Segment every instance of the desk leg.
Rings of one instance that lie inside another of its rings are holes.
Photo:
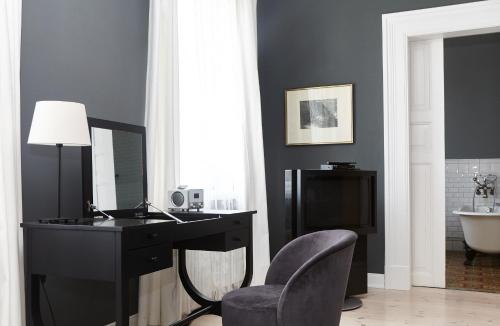
[[[125,241],[122,238],[121,234],[115,238],[115,287],[115,310],[116,326],[129,326],[129,300],[130,296],[129,283],[129,279],[126,273],[127,269],[126,268],[127,264],[126,257],[126,249],[124,246]]]
[[[28,326],[43,326],[43,321],[41,317],[40,304],[40,288],[41,276],[37,275],[27,275],[25,278],[25,293],[26,315],[26,321]]]
[[[251,284],[252,279],[253,275],[253,229],[252,216],[250,219],[248,234],[249,233],[248,237],[249,241],[248,246],[245,247],[246,253],[246,267],[244,279],[240,288],[247,287]]]
[[[207,297],[198,290],[191,281],[189,277],[186,265],[186,249],[178,249],[178,269],[179,277],[183,286],[190,297],[197,303],[201,306],[204,307],[216,304],[217,302]]]
[[[115,299],[116,321],[116,326],[129,326],[129,283],[127,279],[123,280],[117,280],[115,284],[116,287],[115,292]]]
[[[190,297],[202,307],[198,310],[196,310],[186,319],[177,323],[171,324],[177,326],[188,325],[184,323],[193,319],[189,317],[198,316],[202,314],[211,313],[221,316],[221,301],[216,301],[209,298],[202,294],[194,285],[191,281],[188,274],[186,264],[186,256],[185,249],[178,249],[179,268],[178,266],[179,277],[184,288]],[[249,241],[248,246],[245,247],[246,251],[246,267],[244,279],[240,287],[241,288],[249,286],[252,280],[253,274],[253,238],[252,217],[250,220],[248,231],[249,235],[248,236]]]
[[[185,290],[192,299],[201,306],[200,308],[195,310],[187,317],[177,322],[170,324],[170,326],[184,326],[188,325],[195,319],[203,315],[212,313],[220,315],[221,307],[221,302],[213,300],[207,297],[198,290],[194,285],[190,279],[187,271],[186,262],[186,249],[178,249],[178,269],[179,277],[183,286]]]
[[[27,326],[43,326],[43,321],[41,317],[40,304],[40,294],[41,278],[45,276],[32,274],[31,269],[31,242],[30,244],[31,234],[28,227],[23,229],[24,253],[24,269],[25,291],[25,314]]]

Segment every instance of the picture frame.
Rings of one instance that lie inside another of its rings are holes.
[[[350,144],[354,143],[353,98],[353,84],[341,84],[337,85],[319,86],[312,87],[288,89],[285,90],[285,122],[286,146],[305,145],[336,144]]]

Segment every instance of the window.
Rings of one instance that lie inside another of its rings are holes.
[[[180,182],[189,186],[205,189],[205,204],[207,208],[226,209],[237,209],[244,207],[245,190],[244,143],[243,132],[244,86],[239,45],[236,11],[236,0],[183,0],[178,3],[179,54],[180,170]]]

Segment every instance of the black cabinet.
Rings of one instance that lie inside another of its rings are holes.
[[[285,219],[287,242],[299,236],[316,231],[331,229],[346,229],[355,231],[358,235],[358,240],[356,244],[346,296],[367,293],[367,234],[376,232],[376,214],[377,208],[376,187],[376,171],[366,171],[354,169],[340,169],[336,170],[285,170],[285,197],[286,215]]]

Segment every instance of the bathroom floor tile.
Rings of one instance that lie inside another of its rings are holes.
[[[477,254],[473,266],[466,266],[463,264],[465,260],[465,256],[463,251],[447,251],[446,256],[446,287],[450,289],[454,289],[489,292],[500,293],[500,255],[491,255]]]

